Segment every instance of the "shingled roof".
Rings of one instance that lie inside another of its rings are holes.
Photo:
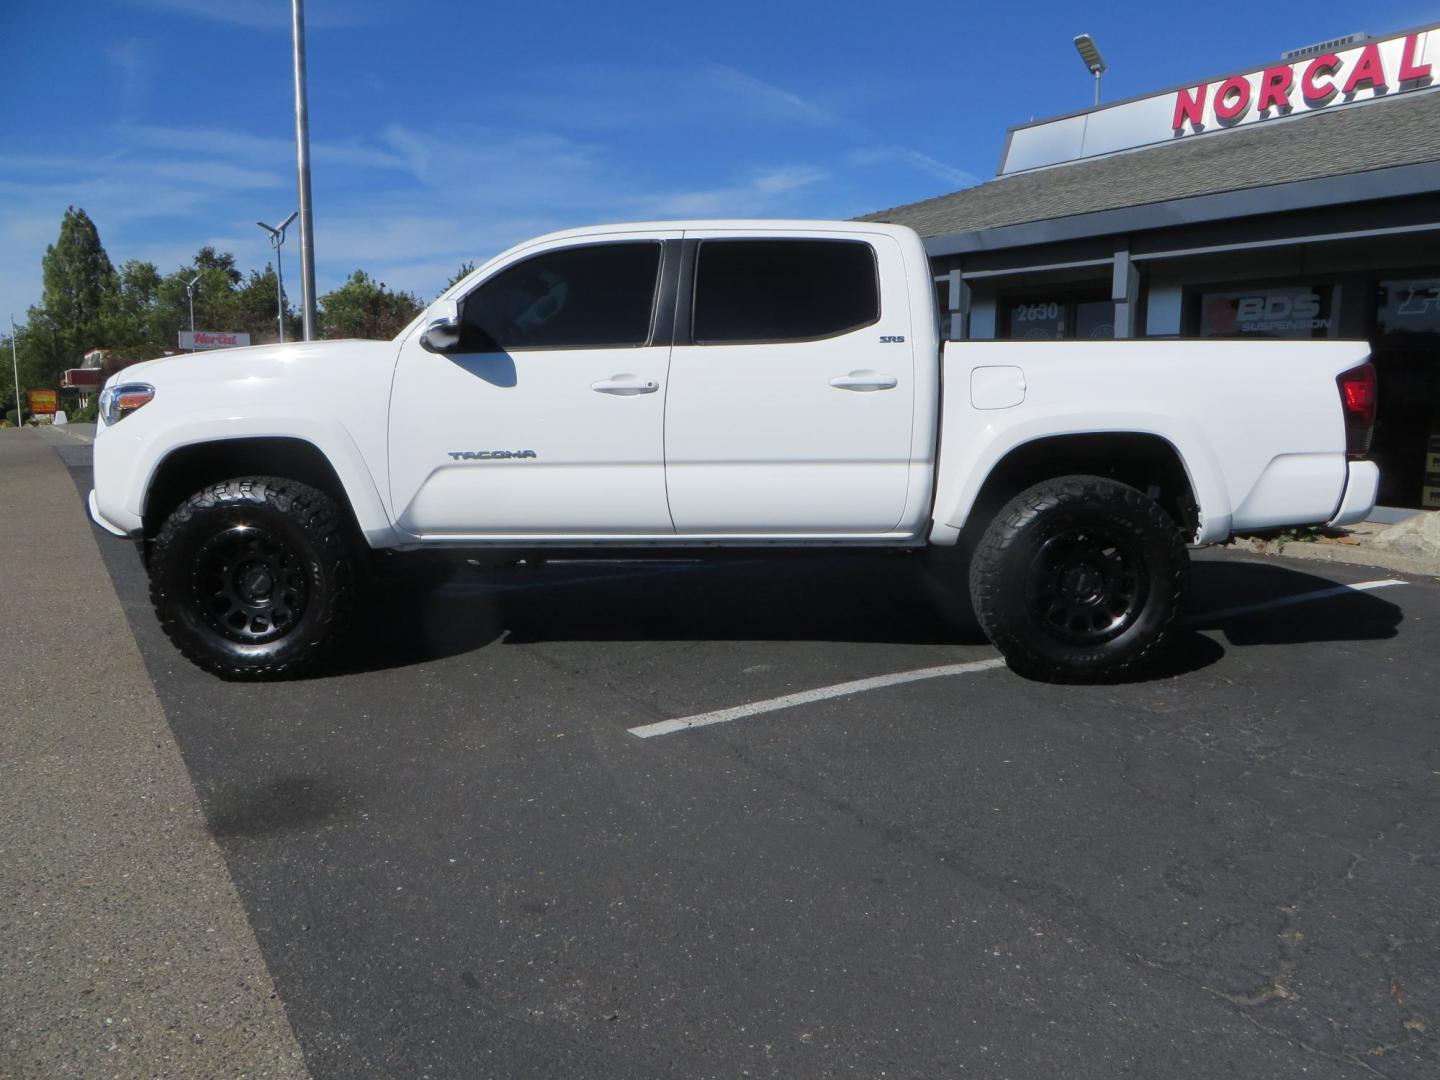
[[[1364,105],[1249,126],[1238,130],[1184,139],[1154,147],[1005,176],[955,193],[862,216],[858,219],[907,225],[926,237],[980,230],[1205,195],[1362,172],[1394,166],[1436,162],[1435,190],[1440,193],[1440,92],[1427,89]]]

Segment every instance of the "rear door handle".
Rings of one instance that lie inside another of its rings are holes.
[[[593,391],[619,396],[629,396],[653,393],[659,389],[658,381],[644,380],[634,374],[616,374],[610,378],[592,383],[591,387]]]
[[[829,385],[835,388],[863,392],[892,389],[899,383],[895,376],[866,369],[853,371],[845,375],[833,377],[829,381]]]

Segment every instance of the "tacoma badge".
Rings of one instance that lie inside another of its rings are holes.
[[[448,452],[448,456],[453,460],[514,459],[534,459],[538,457],[537,453],[532,450],[486,450],[482,451],[454,451]]]

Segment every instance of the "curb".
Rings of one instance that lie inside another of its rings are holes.
[[[1440,578],[1440,558],[1424,558],[1395,553],[1363,545],[1349,546],[1309,541],[1283,541],[1245,537],[1237,538],[1218,546],[1219,550],[1351,565],[1367,566],[1402,573]]]

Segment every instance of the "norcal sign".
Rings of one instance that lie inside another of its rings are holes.
[[[1433,81],[1433,63],[1422,60],[1429,39],[1440,37],[1440,30],[1367,43],[1340,53],[1327,53],[1292,64],[1282,64],[1176,92],[1171,126],[1176,136],[1199,133],[1213,126],[1230,127],[1302,111],[1311,111],[1346,102],[1419,88]]]
[[[1305,49],[1303,57],[1246,72],[1011,129],[1000,171],[1002,175],[1238,127],[1284,116],[1298,115],[1433,87],[1440,64],[1440,25],[1316,54]]]
[[[183,350],[223,349],[250,346],[250,337],[249,333],[233,332],[181,331],[179,335],[179,347]]]

